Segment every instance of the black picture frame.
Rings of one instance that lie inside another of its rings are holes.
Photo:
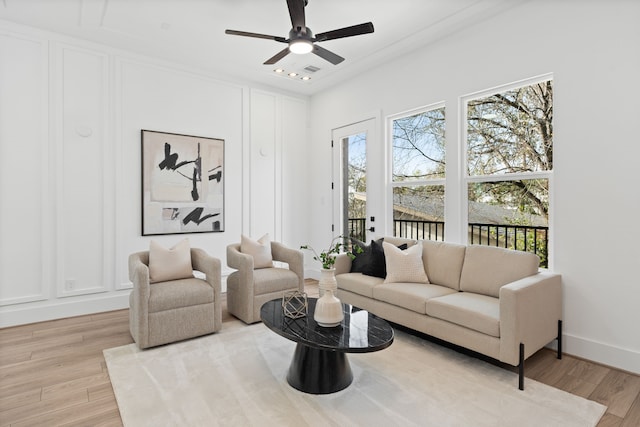
[[[224,232],[224,140],[222,139],[156,131],[141,129],[141,187],[142,215],[141,228],[143,236],[157,235],[217,232]]]

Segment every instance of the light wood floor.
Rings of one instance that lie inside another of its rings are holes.
[[[128,328],[128,309],[110,312],[0,329],[0,426],[122,426],[121,420],[102,353],[104,349],[132,343]],[[566,355],[558,361],[553,351],[544,348],[526,361],[526,376],[541,382],[607,405],[608,410],[598,427],[640,427],[640,376],[634,375]],[[317,295],[317,284],[307,281],[309,295]],[[224,300],[223,322],[230,320]]]

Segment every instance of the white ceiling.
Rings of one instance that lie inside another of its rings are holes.
[[[290,54],[276,65],[288,71],[302,71],[308,64],[320,68],[307,82],[275,74],[276,67],[262,64],[286,45],[269,40],[226,35],[223,30],[231,29],[287,37],[291,27],[286,0],[0,0],[0,19],[36,27],[175,62],[236,80],[254,82],[305,95],[318,92],[376,66],[482,20],[516,4],[513,0],[310,0],[306,10],[306,24],[315,34],[371,21],[375,28],[375,33],[324,42],[320,45],[347,59],[340,64],[334,66],[314,54],[300,55]]]

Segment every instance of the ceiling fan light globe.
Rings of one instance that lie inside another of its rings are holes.
[[[310,41],[306,40],[293,40],[289,45],[289,49],[292,53],[297,54],[305,54],[310,53],[313,49],[313,45]]]

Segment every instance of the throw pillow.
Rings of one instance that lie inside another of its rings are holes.
[[[422,244],[420,242],[404,251],[387,242],[383,242],[383,248],[385,253],[387,274],[384,283],[394,283],[398,282],[415,283],[430,283],[424,269],[422,254]]]
[[[254,269],[267,268],[273,267],[273,260],[271,250],[271,245],[268,232],[257,241],[241,234],[241,239],[240,252],[247,254],[252,255],[254,259]]]
[[[189,278],[193,278],[193,269],[191,259],[190,245],[188,239],[184,239],[168,250],[155,241],[151,240],[149,250],[149,269],[150,283]]]
[[[354,238],[351,238],[352,246],[353,248],[351,252],[355,257],[352,261],[351,266],[350,272],[354,273],[358,272],[362,273],[366,270],[370,268],[370,265],[373,260],[371,246],[364,243]],[[358,247],[362,250],[359,252],[354,248]]]
[[[385,257],[382,244],[384,243],[382,238],[376,241],[372,240],[371,243],[371,255],[372,259],[370,263],[363,273],[363,274],[375,277],[384,278],[386,277]]]
[[[375,241],[371,239],[371,243],[367,248],[367,256],[363,263],[362,274],[375,277],[384,278],[387,276],[385,261],[385,254],[383,248],[384,239],[382,238]],[[403,244],[397,247],[402,250],[407,249],[407,244]]]

